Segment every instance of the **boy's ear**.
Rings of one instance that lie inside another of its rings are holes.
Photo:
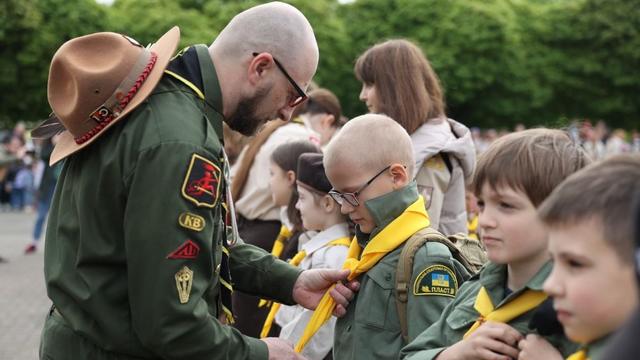
[[[285,173],[287,181],[290,186],[294,186],[296,181],[296,173],[292,170],[290,170]]]
[[[400,189],[408,184],[411,180],[407,169],[404,165],[397,163],[390,166],[389,171],[391,173],[392,177],[394,190]]]

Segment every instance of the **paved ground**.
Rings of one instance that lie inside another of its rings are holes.
[[[34,213],[22,214],[0,212],[0,255],[6,262],[0,262],[0,360],[28,360],[37,359],[40,334],[46,313],[50,305],[44,286],[42,245],[37,253],[28,256],[23,254],[24,249],[30,240],[30,236],[35,217]]]

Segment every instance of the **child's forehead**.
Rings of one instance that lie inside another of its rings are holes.
[[[509,184],[505,179],[501,181],[497,181],[494,183],[488,182],[490,181],[485,181],[480,188],[480,193],[474,195],[484,197],[504,197],[519,198],[523,198],[530,201],[525,191],[521,188],[517,186]]]
[[[568,252],[589,257],[604,259],[603,254],[608,253],[614,254],[615,250],[606,239],[602,222],[598,219],[593,217],[584,217],[586,218],[573,219],[569,221],[552,225],[548,227],[550,243],[549,249],[553,252]],[[612,250],[610,251],[603,251],[606,249]]]

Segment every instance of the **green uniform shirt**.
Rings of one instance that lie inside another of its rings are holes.
[[[608,335],[591,343],[586,346],[587,356],[588,360],[607,360],[606,355],[606,349],[610,342],[611,337]]]
[[[362,286],[347,309],[347,314],[337,320],[335,331],[333,357],[340,360],[357,359],[395,359],[405,344],[402,338],[396,305],[395,275],[403,244],[383,258],[367,272],[359,277]],[[439,318],[442,311],[453,298],[457,289],[454,275],[449,284],[452,295],[427,294],[420,290],[416,293],[413,288],[409,290],[407,308],[408,328],[408,336],[411,340]],[[358,241],[364,247],[368,241],[419,198],[415,182],[407,187],[366,202],[365,204],[372,215],[377,225],[371,235],[358,233]],[[434,268],[454,273],[454,260],[448,248],[441,243],[427,243],[417,251],[413,266],[411,285],[418,285],[432,273]]]
[[[516,291],[505,297],[505,286],[507,278],[507,266],[488,263],[481,271],[466,282],[461,288],[457,297],[444,311],[438,321],[432,325],[402,350],[401,358],[415,360],[433,359],[447,347],[454,344],[463,339],[463,336],[472,325],[479,318],[479,314],[474,307],[475,301],[480,288],[484,286],[497,309],[509,302],[527,289],[542,290],[543,283],[551,271],[552,265],[549,261],[538,272],[522,289]],[[571,342],[563,335],[543,336],[566,357],[577,349],[577,345]],[[527,327],[534,313],[532,310],[514,319],[507,324],[525,336],[535,332]]]
[[[219,276],[223,242],[227,227],[223,218],[223,195],[227,185],[223,174],[226,166],[222,148],[222,99],[214,67],[206,47],[199,45],[174,60],[195,64],[195,72],[185,72],[182,77],[202,86],[203,99],[191,87],[171,76],[165,75],[147,100],[129,116],[117,123],[91,145],[66,160],[55,192],[47,233],[45,255],[45,275],[48,295],[73,331],[103,349],[127,357],[177,359],[267,359],[267,348],[263,342],[242,335],[232,327],[223,325],[216,319],[221,313]],[[288,304],[293,303],[291,291],[300,271],[257,248],[240,242],[230,249],[230,272],[236,289],[273,298]],[[193,187],[194,181],[205,178],[211,186]],[[190,270],[192,282],[188,287],[184,277]],[[202,74],[200,79],[190,78],[194,73]]]

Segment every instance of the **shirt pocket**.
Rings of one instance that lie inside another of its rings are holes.
[[[474,309],[467,307],[463,305],[459,305],[452,311],[446,319],[447,326],[451,329],[455,331],[465,331],[478,319],[479,315]]]
[[[356,321],[361,323],[366,326],[381,329],[389,330],[394,325],[388,318],[393,315],[392,311],[395,311],[395,299],[391,298],[395,295],[395,268],[389,264],[379,263],[366,273],[366,281],[359,295],[358,312],[356,315]]]

